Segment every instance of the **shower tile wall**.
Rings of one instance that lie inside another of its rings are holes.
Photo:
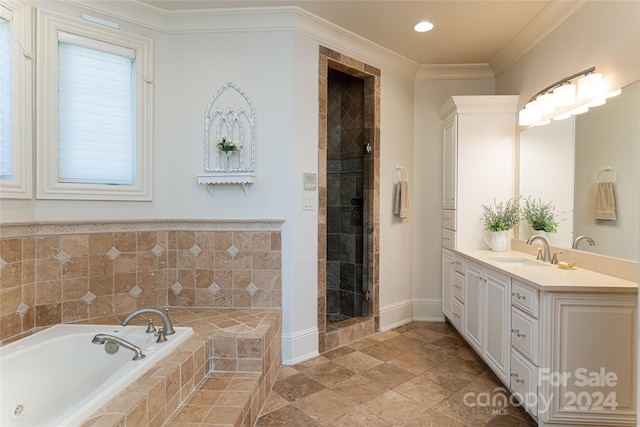
[[[335,320],[362,315],[361,291],[363,280],[363,168],[364,124],[364,83],[362,79],[348,75],[336,70],[329,70],[327,129],[327,269],[327,317]]]

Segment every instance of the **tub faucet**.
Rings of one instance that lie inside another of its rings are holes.
[[[96,334],[92,340],[92,343],[97,344],[106,344],[105,350],[110,354],[112,354],[116,352],[118,348],[118,345],[128,349],[135,353],[133,360],[140,360],[146,357],[142,352],[141,348],[134,344],[128,341],[112,335],[106,334]],[[109,346],[109,343],[114,343],[117,345],[114,347]]]
[[[572,249],[577,249],[578,245],[581,240],[587,240],[587,241],[589,244],[589,246],[593,246],[595,245],[595,241],[591,237],[584,235],[580,235],[582,236],[578,236],[574,241],[572,247]]]
[[[128,315],[121,323],[122,326],[127,326],[130,321],[135,317],[144,314],[154,314],[160,317],[163,325],[162,332],[165,335],[170,335],[176,333],[169,318],[168,314],[156,309],[150,308],[143,309],[137,310]]]
[[[550,260],[550,253],[549,242],[547,238],[545,236],[541,235],[533,235],[528,239],[526,243],[530,245],[536,240],[540,240],[543,242],[544,250],[544,256],[543,261],[545,262],[549,262]]]

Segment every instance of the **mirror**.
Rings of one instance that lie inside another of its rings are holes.
[[[592,108],[586,113],[563,120],[552,120],[550,124],[526,129],[520,133],[519,172],[519,192],[524,197],[538,198],[544,203],[552,203],[560,223],[556,233],[548,234],[550,243],[558,247],[571,248],[576,237],[584,235],[591,237],[596,243],[591,247],[586,239],[577,245],[580,250],[623,259],[638,261],[638,243],[640,216],[640,81],[624,87],[620,96],[608,99],[606,104]],[[600,182],[614,181],[614,188],[616,220],[595,219],[598,186],[596,179]],[[518,231],[519,238],[526,239],[535,233],[524,220]]]

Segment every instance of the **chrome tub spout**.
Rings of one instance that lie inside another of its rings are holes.
[[[157,315],[161,319],[163,326],[163,335],[170,335],[176,333],[169,318],[168,314],[156,309],[150,308],[143,309],[137,310],[128,315],[121,323],[122,326],[127,326],[130,321],[134,318],[143,314],[153,314]]]

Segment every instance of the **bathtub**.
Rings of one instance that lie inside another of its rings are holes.
[[[78,325],[60,324],[0,348],[0,426],[76,426],[107,402],[193,334],[192,328],[176,327],[176,333],[167,337],[167,343],[156,344],[154,334],[145,334],[146,326]],[[121,346],[114,354],[107,354],[105,345],[92,344],[92,338],[98,333],[113,335],[133,343],[140,347],[145,355],[144,359],[133,361],[135,353]]]

